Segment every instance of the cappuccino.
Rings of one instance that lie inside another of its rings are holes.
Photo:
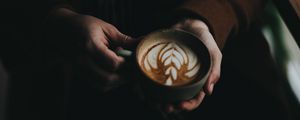
[[[138,63],[143,72],[152,80],[160,84],[167,86],[177,86],[184,85],[190,83],[198,76],[199,70],[201,66],[201,62],[199,58],[192,49],[183,42],[176,39],[168,38],[162,38],[156,37],[158,38],[152,37],[154,38],[147,38],[142,41],[139,46],[137,53]]]

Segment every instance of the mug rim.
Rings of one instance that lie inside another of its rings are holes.
[[[158,87],[163,87],[169,89],[181,89],[198,86],[204,80],[203,86],[205,84],[208,78],[207,76],[210,74],[212,67],[212,56],[209,51],[207,47],[197,36],[192,33],[188,32],[184,30],[178,29],[160,29],[158,30],[157,30],[148,34],[149,35],[144,36],[138,44],[136,48],[135,55],[139,70],[141,71],[143,75],[147,77],[147,79],[150,79],[151,83],[155,83],[153,84],[160,86]],[[163,32],[175,32],[173,31],[180,32],[181,32],[185,34],[193,37],[199,40],[200,44],[202,44],[207,52],[208,56],[209,56],[208,61],[209,65],[207,70],[204,71],[206,72],[202,74],[204,75],[199,75],[194,79],[200,79],[198,80],[193,80],[194,82],[189,83],[181,85],[176,86],[169,86],[162,84],[159,83],[154,80],[148,76],[145,72],[141,67],[140,63],[139,62],[138,54],[137,53],[141,50],[139,49],[141,46],[143,41],[152,36],[156,34],[160,34]]]

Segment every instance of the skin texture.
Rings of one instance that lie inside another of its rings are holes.
[[[122,33],[114,26],[102,20],[92,16],[79,14],[69,9],[65,8],[58,8],[54,10],[53,10],[50,15],[54,20],[51,21],[56,22],[60,22],[64,23],[65,27],[72,29],[76,28],[80,35],[75,35],[78,36],[83,36],[83,40],[84,39],[86,44],[86,48],[92,53],[94,53],[98,55],[104,62],[103,64],[108,67],[105,69],[109,69],[109,71],[114,71],[124,62],[124,58],[120,56],[116,55],[115,51],[122,48],[123,47],[127,47],[134,43],[134,39],[129,36]]]
[[[176,109],[189,111],[193,110],[199,106],[203,100],[206,94],[211,95],[213,92],[214,86],[218,81],[220,77],[220,71],[222,56],[222,54],[208,28],[205,23],[199,20],[191,19],[187,19],[173,26],[175,29],[179,29],[184,30],[193,34],[199,38],[204,44],[207,47],[212,59],[212,68],[210,72],[210,74],[206,83],[204,87],[204,91],[200,91],[198,95],[192,99],[191,100],[183,101],[180,103],[175,105],[173,104],[167,104],[166,107],[166,111],[168,112],[172,112]]]
[[[86,42],[86,49],[92,53],[99,57],[97,61],[101,60],[106,67],[97,67],[99,75],[100,77],[108,81],[117,81],[122,78],[115,72],[120,66],[125,61],[123,57],[117,55],[115,52],[118,49],[129,48],[137,43],[136,40],[127,35],[125,35],[119,31],[116,27],[102,20],[92,16],[84,15],[79,14],[69,9],[65,8],[57,8],[51,12],[50,16],[54,19],[55,22],[63,21],[67,27],[79,29],[81,35]],[[207,47],[211,55],[213,65],[207,82],[204,87],[204,91],[198,92],[200,93],[191,100],[183,101],[179,104],[168,104],[164,105],[167,112],[172,112],[176,109],[189,111],[193,110],[199,106],[204,98],[206,94],[211,95],[213,91],[214,86],[217,82],[220,76],[220,70],[222,55],[214,39],[210,33],[208,28],[205,23],[199,20],[191,19],[187,19],[180,22],[173,26],[173,28],[178,29],[184,30],[190,32],[199,37],[202,41]]]

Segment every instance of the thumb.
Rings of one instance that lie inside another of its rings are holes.
[[[117,38],[114,42],[116,42],[117,45],[121,46],[126,49],[133,49],[136,45],[137,47],[138,40],[134,38],[133,38],[130,36],[124,34],[120,32],[119,32],[118,36],[118,40]]]
[[[122,47],[130,49],[130,48],[134,47],[137,43],[137,39],[135,39],[128,35],[126,35],[120,32],[117,28],[112,25],[109,27],[108,28],[110,29],[104,30],[104,31],[106,35],[113,43],[114,44],[118,46],[122,46]]]

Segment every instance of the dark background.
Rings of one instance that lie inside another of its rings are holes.
[[[51,51],[51,47],[44,42],[43,37],[43,23],[47,13],[48,3],[41,0],[22,1],[20,0],[1,3],[1,18],[0,58],[9,77],[7,86],[8,90],[6,98],[6,105],[5,112],[7,120],[32,119],[40,120],[49,119],[119,119],[161,119],[158,113],[147,106],[141,101],[137,97],[132,91],[129,84],[106,93],[99,93],[83,78],[71,76],[71,81],[66,81],[66,71],[71,68],[75,70],[71,73],[84,72],[79,66],[71,67],[74,61],[67,59],[55,56],[55,51]],[[216,86],[213,95],[205,98],[201,106],[194,111],[184,114],[189,119],[278,119],[284,120],[289,119],[293,119],[290,104],[287,99],[289,95],[282,92],[280,75],[276,69],[274,62],[271,58],[269,49],[259,30],[259,26],[253,25],[249,32],[245,32],[234,38],[230,39],[223,51],[222,77]]]

